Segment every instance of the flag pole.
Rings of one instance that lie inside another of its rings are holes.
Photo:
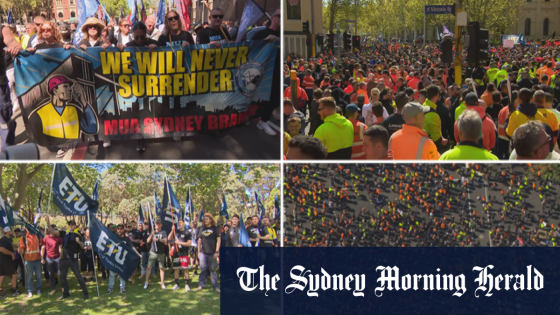
[[[51,179],[50,190],[49,194],[49,198],[48,205],[47,214],[50,214],[50,208],[52,192],[52,188],[54,180],[54,174],[56,166],[57,165],[53,164],[53,169]],[[54,213],[54,208],[53,211]]]
[[[98,285],[97,271],[95,265],[95,254],[93,251],[93,245],[92,243],[91,252],[92,250],[92,255],[94,271],[96,282],[96,286],[98,295],[98,299],[100,297]],[[88,223],[88,227],[90,231],[90,242],[91,240],[91,220],[89,210],[87,210]],[[100,258],[99,262],[102,263]]]
[[[113,218],[112,205],[112,187],[111,185],[111,189],[110,204],[111,219],[111,223],[114,224]]]
[[[152,214],[150,204],[148,201],[148,209],[150,217],[151,225],[152,229],[152,233],[154,233],[155,229],[155,225]],[[152,243],[156,244],[155,245],[156,253],[157,251],[157,242],[153,242],[155,241],[152,238]]]
[[[175,217],[172,210],[172,203],[170,195],[170,189],[171,189],[169,181],[166,173],[165,172],[165,177],[167,185],[168,195],[168,204],[171,212],[172,220],[172,231],[174,235],[174,238],[177,238],[176,232],[175,223],[174,219]],[[174,244],[175,249],[177,252],[178,254],[178,249],[177,244],[175,241]]]

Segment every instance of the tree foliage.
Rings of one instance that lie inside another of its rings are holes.
[[[416,27],[417,35],[423,34],[424,5],[441,5],[453,3],[447,0],[423,0],[358,0],[357,16],[358,24],[358,35],[368,35],[376,37],[382,33],[385,37],[396,35],[400,37],[410,37]],[[462,0],[462,10],[467,13],[468,22],[475,21],[480,22],[481,26],[497,33],[502,31],[506,32],[518,21],[517,12],[526,2],[525,0]],[[354,20],[354,0],[323,0],[323,26],[331,32],[336,30],[336,23],[340,23],[341,32],[347,29],[348,24],[345,20]],[[443,23],[454,33],[455,18],[453,15],[426,15],[426,26],[437,26],[441,32]],[[355,28],[351,27],[352,33]]]
[[[88,194],[92,194],[95,181],[99,179],[99,206],[98,217],[105,223],[115,216],[115,221],[127,221],[137,218],[139,206],[150,209],[155,213],[154,198],[154,191],[157,195],[159,202],[163,202],[163,186],[166,175],[183,208],[189,186],[196,211],[199,213],[201,208],[217,217],[220,211],[222,195],[225,195],[230,215],[243,213],[245,217],[256,210],[254,203],[254,192],[258,193],[260,198],[264,197],[263,202],[269,215],[274,208],[274,196],[280,193],[280,173],[278,165],[268,164],[235,164],[231,163],[189,164],[140,164],[121,163],[117,164],[66,164],[75,180]],[[53,164],[2,164],[0,168],[0,194],[16,211],[20,211],[30,222],[34,215],[41,190],[44,189],[41,204],[44,213],[50,210],[50,214],[62,214],[54,204],[48,205]],[[252,196],[248,196],[246,192],[253,192]]]

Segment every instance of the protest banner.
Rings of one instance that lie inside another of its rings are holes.
[[[190,135],[194,132],[217,131],[245,124],[250,117],[256,114],[259,104],[270,100],[273,70],[276,58],[277,42],[252,41],[237,43],[225,43],[218,49],[205,45],[194,45],[183,47],[158,47],[153,51],[144,47],[125,48],[122,52],[115,48],[89,48],[85,51],[76,48],[64,49],[44,49],[31,54],[24,51],[15,64],[16,90],[26,128],[32,141],[42,146],[55,146],[75,142],[98,140],[116,140],[171,137],[178,134]]]
[[[92,199],[76,182],[65,164],[56,164],[53,172],[52,189],[53,200],[55,205],[59,208],[64,215],[86,215],[87,211],[89,211],[95,214],[97,212],[99,204],[98,201]]]

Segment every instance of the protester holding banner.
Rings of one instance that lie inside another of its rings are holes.
[[[147,34],[147,29],[146,25],[142,22],[137,22],[133,27],[132,29],[133,41],[131,41],[125,46],[128,47],[147,47],[150,45],[157,45],[157,41],[148,37]]]
[[[200,291],[205,288],[208,275],[209,272],[211,276],[212,286],[217,293],[221,293],[218,284],[218,276],[216,270],[218,266],[217,260],[219,255],[219,251],[221,243],[220,233],[219,229],[216,225],[213,216],[209,213],[205,213],[204,216],[203,225],[200,230],[197,241],[198,241],[198,253],[200,260],[201,271],[199,278],[199,286],[196,291]]]
[[[125,233],[125,229],[123,224],[119,224],[117,227],[117,235],[121,242],[134,250],[139,257],[140,255],[133,246],[132,243]],[[115,280],[116,272],[109,270],[109,278],[108,289],[107,294],[112,294]],[[121,275],[120,280],[120,290],[121,294],[126,294],[126,280]],[[132,275],[130,279],[134,279],[134,275]],[[134,280],[132,282],[134,285]]]
[[[148,266],[146,270],[146,279],[144,289],[147,289],[149,285],[149,276],[151,272],[152,268],[154,268],[156,261],[159,263],[160,275],[160,284],[162,289],[165,289],[164,279],[165,275],[164,267],[165,265],[165,248],[167,244],[167,232],[164,230],[162,230],[162,222],[159,216],[156,220],[155,232],[154,230],[147,239],[147,243],[151,244],[151,246],[148,261]]]
[[[180,288],[179,281],[179,275],[181,268],[184,274],[185,280],[185,289],[188,293],[190,291],[189,282],[189,273],[188,269],[189,265],[189,258],[188,254],[192,243],[192,233],[185,229],[185,225],[184,218],[180,217],[178,220],[179,228],[176,232],[175,228],[169,236],[175,238],[175,246],[172,246],[171,251],[172,251],[175,285],[172,290],[176,290]]]
[[[84,295],[84,299],[88,299],[89,296],[85,281],[80,272],[78,261],[80,251],[84,248],[83,237],[79,232],[76,224],[74,220],[70,220],[68,223],[68,229],[65,231],[54,231],[49,226],[49,232],[61,237],[63,241],[62,248],[63,248],[60,263],[60,271],[61,285],[63,289],[63,294],[58,300],[62,300],[70,296],[67,278],[69,269],[71,269],[78,281]]]
[[[11,277],[12,296],[17,296],[21,294],[17,289],[17,268],[15,262],[15,254],[11,239],[13,236],[13,232],[9,226],[3,228],[4,235],[0,240],[0,299],[4,299],[7,295],[3,293],[2,286],[5,277]]]
[[[148,16],[145,22],[147,28],[147,32],[148,38],[157,41],[161,35],[161,31],[156,27],[155,28],[156,20],[156,19],[154,15],[149,15],[151,16]]]
[[[176,10],[171,10],[165,15],[164,29],[162,33],[157,42],[157,46],[177,46],[184,47],[187,45],[194,44],[194,40],[191,34],[184,30],[184,26],[179,15]],[[150,43],[150,48],[153,49],[156,47]]]
[[[108,35],[108,39],[111,44],[121,50],[131,41],[133,40],[132,35],[130,31],[131,27],[131,24],[128,19],[121,19],[119,22],[119,28],[117,32],[116,37],[112,28],[109,28]]]
[[[33,21],[35,28],[35,34],[31,35],[27,48],[34,47],[39,44],[39,35],[42,33],[41,28],[43,24],[46,21],[45,18],[41,15],[33,17]]]
[[[79,42],[79,47],[85,50],[89,47],[101,47],[104,49],[112,45],[105,39],[101,35],[106,26],[94,17],[86,19],[86,23],[83,24],[81,30],[84,35],[80,43]]]
[[[34,52],[38,50],[53,48],[60,48],[69,49],[73,46],[70,44],[63,44],[61,36],[58,27],[55,22],[49,21],[44,21],[40,28],[40,32],[37,37],[37,44],[30,48],[27,48],[27,51]]]
[[[42,273],[41,257],[40,250],[44,243],[42,238],[40,238],[36,235],[32,234],[27,230],[20,240],[19,245],[20,253],[25,264],[26,280],[26,286],[28,294],[27,297],[31,298],[33,294],[33,275],[35,275],[37,283],[37,295],[41,294],[43,276]]]
[[[211,44],[216,48],[220,48],[220,43],[228,43],[231,39],[229,33],[226,27],[222,26],[224,15],[222,8],[213,8],[210,12],[210,22],[209,26],[201,30],[197,35],[197,44]]]

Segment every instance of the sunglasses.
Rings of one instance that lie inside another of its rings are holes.
[[[126,24],[121,26],[124,27],[129,28],[130,26],[130,24]]]
[[[142,40],[146,38],[146,36],[134,36],[134,39],[137,40]]]
[[[212,15],[212,16],[214,19],[218,19],[219,17],[219,19],[223,19],[224,15]]]
[[[97,31],[97,26],[93,25],[91,25],[87,28],[90,29],[96,29]]]
[[[169,17],[167,18],[169,22],[171,22],[175,20],[176,21],[180,20],[179,19],[179,17],[177,16],[171,16],[173,17]]]
[[[52,28],[48,28],[46,29],[41,29],[42,33],[48,33],[53,32],[53,29]]]
[[[41,26],[43,24],[39,23],[35,23],[36,26]]]

